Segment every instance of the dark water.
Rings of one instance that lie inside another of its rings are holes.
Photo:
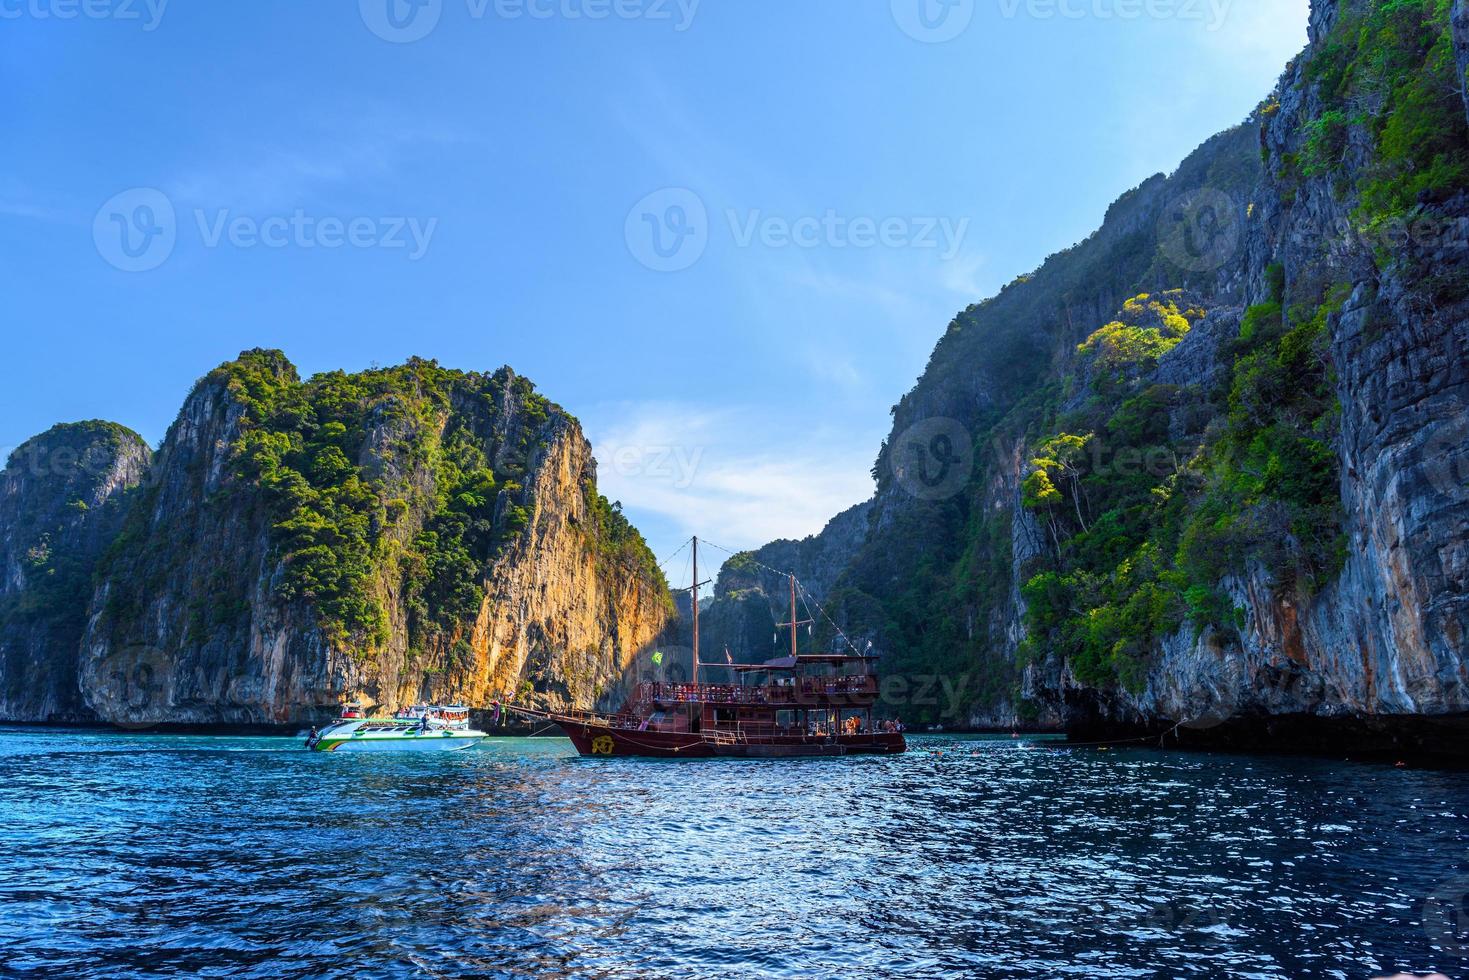
[[[1403,967],[1468,977],[1469,929],[1456,933],[1469,837],[1469,775],[1309,760],[1038,747],[1011,740],[914,739],[916,751],[898,759],[673,762],[576,759],[564,740],[500,741],[446,756],[330,756],[305,753],[294,740],[17,731],[0,733],[0,974],[15,976],[612,976],[1114,976],[1367,977]]]

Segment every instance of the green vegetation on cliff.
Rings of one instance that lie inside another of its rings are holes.
[[[1343,555],[1335,424],[1339,410],[1330,369],[1327,323],[1345,297],[1339,288],[1321,302],[1282,313],[1280,296],[1247,312],[1237,339],[1225,343],[1217,356],[1230,369],[1214,391],[1152,383],[1144,373],[1125,389],[1099,384],[1085,407],[1040,424],[1041,439],[1025,487],[1025,504],[1048,526],[1049,549],[1026,574],[1027,640],[1023,654],[1060,653],[1085,685],[1140,688],[1159,642],[1190,619],[1196,628],[1232,628],[1238,616],[1218,586],[1225,577],[1246,575],[1255,564],[1266,570],[1280,591],[1309,594],[1338,571]],[[1132,331],[1168,335],[1167,313],[1157,325],[1127,324]],[[1137,358],[1151,359],[1152,344],[1139,342]],[[1095,336],[1079,352],[1095,358]],[[1109,336],[1120,327],[1113,323],[1099,332]]]
[[[893,439],[884,445],[873,468],[878,494],[873,533],[831,592],[828,607],[851,633],[873,637],[886,654],[885,671],[962,679],[959,709],[1003,705],[1019,696],[1020,676],[1011,653],[1016,624],[1009,618],[1014,590],[1012,557],[1029,553],[1033,544],[1015,536],[1004,482],[1012,466],[1005,457],[1024,441],[1027,462],[1042,441],[1062,433],[1083,436],[1089,431],[1047,426],[1079,386],[1097,384],[1125,390],[1183,336],[1180,323],[1156,318],[1145,331],[1131,329],[1126,316],[1111,316],[1131,296],[1173,283],[1201,292],[1216,286],[1219,271],[1194,252],[1223,249],[1241,236],[1251,192],[1261,176],[1258,119],[1210,139],[1169,177],[1155,176],[1119,198],[1096,233],[1006,286],[999,294],[960,313],[940,340],[917,387],[894,410]],[[967,483],[938,494],[902,486],[892,454],[914,451],[911,436],[927,420],[952,420],[969,432],[973,471]],[[1096,359],[1087,378],[1064,379],[1089,335],[1115,320],[1119,325],[1092,339]],[[907,703],[898,708],[916,722],[942,720],[944,706]],[[1184,301],[1172,315],[1186,320],[1192,307]],[[1070,479],[1057,469],[1049,479]],[[1055,462],[1065,464],[1061,444]]]
[[[147,471],[150,451],[140,436],[114,423],[95,421],[60,425],[22,444],[10,457],[0,475],[0,639],[0,716],[16,721],[89,721],[93,716],[83,698],[77,675],[78,653],[86,627],[96,565],[116,535]]]
[[[234,425],[228,455],[232,472],[206,506],[219,511],[225,498],[238,501],[237,514],[262,506],[275,570],[268,587],[275,600],[308,604],[330,644],[364,654],[383,645],[393,630],[389,609],[400,601],[411,652],[442,644],[467,652],[464,624],[473,621],[485,599],[484,584],[493,565],[532,522],[534,502],[528,488],[540,454],[562,427],[576,423],[507,368],[488,374],[459,372],[416,357],[403,365],[350,374],[334,370],[303,381],[279,351],[255,350],[217,369],[201,382],[201,389],[221,391]],[[599,558],[613,558],[659,582],[654,561],[639,533],[589,483],[581,488],[593,524],[586,533]],[[196,600],[189,632],[196,638],[247,613],[248,580],[191,583]],[[119,618],[137,610],[159,577],[176,572],[178,563],[164,556],[142,562],[144,574],[121,585],[110,606]],[[132,552],[146,533],[146,514],[139,514],[117,553]]]
[[[10,455],[3,476],[17,488],[10,504],[4,507],[9,544],[18,549],[17,562],[24,587],[14,590],[0,589],[0,629],[7,632],[42,621],[66,636],[79,636],[85,621],[97,551],[106,546],[105,539],[82,547],[82,524],[116,527],[133,489],[129,486],[103,503],[108,514],[93,514],[90,500],[124,454],[145,459],[149,451],[139,435],[116,423],[95,420],[58,425],[21,445]]]
[[[1377,269],[1413,267],[1400,283],[1437,304],[1469,294],[1469,275],[1443,256],[1447,221],[1434,221],[1442,205],[1469,186],[1469,135],[1446,0],[1360,0],[1340,4],[1330,28],[1305,56],[1302,86],[1276,92],[1244,128],[1209,142],[1166,181],[1157,177],[1119,199],[1099,232],[959,316],[939,342],[922,379],[895,410],[894,437],[876,464],[879,510],[864,552],[842,577],[831,604],[849,628],[878,637],[894,671],[968,676],[974,705],[987,703],[975,689],[1017,689],[1013,587],[1018,584],[1026,616],[1022,658],[1061,656],[1085,686],[1139,688],[1164,638],[1190,629],[1237,630],[1239,577],[1266,578],[1279,593],[1306,600],[1337,576],[1345,558],[1333,325],[1359,279]],[[924,420],[957,420],[973,437],[974,470],[961,492],[929,495],[899,487],[891,455]],[[1180,262],[1180,245],[1194,242],[1226,198],[1242,203],[1238,240],[1223,239],[1218,261]],[[1262,301],[1243,312],[1239,329],[1221,334],[1234,317],[1209,318],[1208,337],[1191,343],[1202,306],[1236,306],[1245,295]],[[1216,208],[1178,238],[1169,217],[1188,213],[1190,194]],[[1356,235],[1328,225],[1322,190],[1351,212]],[[1018,463],[1025,519],[1011,523],[1012,484]],[[1165,286],[1185,287],[1172,312],[1153,308]],[[1158,371],[1181,342],[1191,344],[1171,370]],[[1291,209],[1308,192],[1311,207]]]
[[[276,352],[250,352],[216,374],[246,407],[234,452],[243,482],[263,490],[283,571],[274,589],[282,600],[308,600],[318,610],[322,627],[334,643],[381,644],[389,632],[378,576],[384,564],[397,561],[402,569],[412,638],[420,640],[476,608],[483,597],[478,581],[500,545],[524,526],[521,487],[513,478],[523,474],[526,447],[518,444],[497,475],[462,412],[445,428],[454,396],[467,400],[471,418],[491,424],[511,391],[507,375],[468,376],[416,359],[402,366],[350,375],[331,371],[299,384],[279,369]],[[411,536],[405,531],[410,511],[426,516],[422,531]],[[545,409],[526,395],[527,407],[545,419]],[[493,519],[501,493],[506,498],[499,524]]]
[[[609,501],[588,487],[592,516],[595,523],[593,540],[596,557],[602,568],[617,577],[633,576],[662,585],[661,604],[671,617],[675,610],[673,596],[667,591],[664,576],[655,556],[642,535],[623,513],[623,504],[619,501]]]
[[[1036,445],[1023,488],[1023,503],[1048,530],[1040,555],[1023,573],[1029,635],[1024,655],[1035,649],[1062,653],[1082,681],[1138,683],[1148,649],[1182,621],[1184,602],[1178,574],[1172,566],[1178,522],[1164,515],[1190,453],[1188,434],[1172,432],[1172,417],[1197,415],[1199,393],[1150,381],[1158,359],[1187,335],[1205,311],[1176,291],[1154,297],[1143,295],[1126,302],[1118,319],[1102,328],[1078,348],[1082,375],[1090,378],[1090,389],[1070,398],[1071,411],[1057,410],[1030,426],[1029,437]],[[1110,356],[1105,340],[1121,336],[1132,339]]]
[[[1450,17],[1451,0],[1374,0],[1359,10],[1347,8],[1307,65],[1307,76],[1317,84],[1325,110],[1307,124],[1307,140],[1300,163],[1306,175],[1331,176],[1340,172],[1355,129],[1367,136],[1372,159],[1355,186],[1360,202],[1357,216],[1374,230],[1390,220],[1407,217],[1420,202],[1439,200],[1469,185],[1469,132],[1454,51]]]

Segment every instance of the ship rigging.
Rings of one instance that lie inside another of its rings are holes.
[[[699,588],[698,552],[700,540],[694,537],[692,549],[691,610],[692,640],[692,675],[690,683],[658,681],[639,682],[618,712],[550,711],[513,704],[503,706],[510,714],[559,726],[583,756],[635,756],[667,758],[837,756],[853,754],[897,754],[907,750],[900,724],[880,721],[874,716],[880,692],[875,657],[857,649],[833,621],[832,626],[848,648],[842,652],[800,652],[799,629],[814,624],[814,618],[801,620],[798,609],[799,583],[792,573],[777,573],[787,578],[790,591],[790,621],[777,625],[789,630],[790,654],[755,664],[735,664],[726,652],[727,664],[704,664],[700,657]],[[725,668],[733,671],[735,684],[702,683],[700,668]]]

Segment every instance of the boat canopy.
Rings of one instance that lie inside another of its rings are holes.
[[[840,665],[850,662],[866,662],[881,659],[875,656],[852,653],[831,653],[827,654],[804,654],[775,658],[760,664],[733,665],[733,670],[738,673],[795,671],[801,665],[819,664]]]

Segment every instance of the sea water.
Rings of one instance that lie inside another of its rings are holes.
[[[1034,739],[915,737],[905,757],[755,761],[579,759],[565,739],[494,740],[457,754],[340,756],[307,753],[298,739],[0,730],[0,975],[85,977],[192,975],[231,977],[658,976],[1367,977],[1409,969],[1469,977],[1469,775],[1335,760],[1076,747]]]

